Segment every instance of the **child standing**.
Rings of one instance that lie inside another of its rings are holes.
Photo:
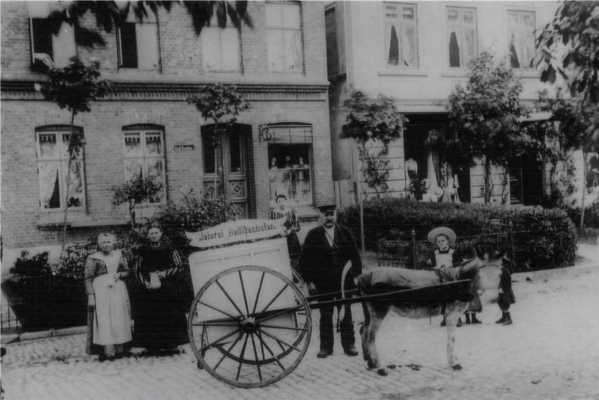
[[[514,293],[512,289],[511,280],[511,270],[509,266],[504,266],[500,277],[499,296],[497,301],[500,308],[502,312],[502,317],[494,323],[505,325],[509,325],[513,324],[509,311],[510,305],[516,302]]]
[[[454,250],[451,246],[455,244],[456,236],[455,232],[449,228],[445,227],[438,227],[429,232],[427,237],[430,243],[436,246],[436,247],[431,254],[429,261],[435,271],[439,276],[442,282],[455,280],[455,273],[450,269],[454,264]],[[444,316],[440,326],[446,326],[445,315],[445,304],[442,304],[441,314]],[[457,322],[457,327],[461,327],[462,323],[461,318]]]

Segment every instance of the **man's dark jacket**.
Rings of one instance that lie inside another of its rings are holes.
[[[347,261],[352,261],[352,267],[347,276],[345,284],[346,289],[354,287],[353,278],[361,274],[362,270],[361,258],[352,235],[348,229],[342,226],[335,225],[334,242],[338,249],[341,256],[339,259],[341,263],[334,265],[333,260],[333,249],[329,244],[325,228],[322,226],[317,227],[309,231],[305,239],[302,250],[299,267],[300,274],[305,281],[314,283],[319,294],[325,293],[339,292],[342,272]]]

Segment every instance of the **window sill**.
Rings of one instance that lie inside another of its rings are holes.
[[[129,224],[128,221],[121,219],[99,219],[101,220],[91,219],[87,215],[76,214],[72,212],[67,217],[67,227],[72,228],[85,228],[92,227],[115,226],[124,226]],[[63,227],[64,213],[59,213],[53,216],[50,215],[44,216],[36,223],[37,227],[41,229],[58,229]]]
[[[417,76],[422,77],[426,77],[428,76],[428,72],[419,70],[401,70],[397,69],[399,70],[383,70],[378,72],[379,77],[380,76],[408,76],[412,77]]]
[[[469,75],[469,71],[467,70],[455,69],[457,70],[451,70],[444,72],[441,73],[441,77],[468,77]]]

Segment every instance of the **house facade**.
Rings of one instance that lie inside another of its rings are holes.
[[[157,207],[192,190],[196,196],[217,194],[231,200],[244,218],[266,218],[277,198],[297,210],[300,218],[311,219],[317,215],[316,206],[334,202],[331,159],[324,12],[324,4],[320,2],[272,1],[249,2],[248,9],[254,27],[243,25],[238,29],[229,22],[223,29],[214,21],[196,36],[191,17],[183,6],[174,3],[170,11],[159,9],[140,22],[131,11],[126,21],[109,32],[99,30],[107,45],[93,49],[78,45],[72,27],[64,22],[56,36],[49,31],[46,18],[56,5],[51,2],[15,2],[2,3],[2,57],[1,61],[2,129],[2,239],[3,251],[60,244],[64,208],[68,207],[68,242],[87,240],[90,234],[101,229],[116,230],[127,225],[130,216],[125,208],[112,205],[113,188],[138,175],[154,178],[164,185],[162,192],[142,206],[144,216],[150,216]],[[77,135],[81,135],[84,144],[68,172],[66,152],[71,113],[46,100],[34,88],[47,78],[33,66],[47,54],[56,66],[65,66],[75,54],[87,65],[97,61],[103,78],[111,81],[113,90],[107,98],[92,102],[91,112],[78,114],[74,122]],[[212,122],[204,121],[194,105],[185,102],[200,86],[218,83],[236,85],[237,90],[251,106],[239,116],[235,124],[214,140]],[[84,25],[96,27],[95,18],[89,13],[84,16]],[[69,174],[72,180],[66,197],[66,178]]]
[[[341,108],[351,88],[365,92],[374,98],[380,93],[397,99],[396,106],[409,120],[402,137],[391,144],[389,155],[391,169],[388,182],[392,196],[409,196],[412,178],[426,179],[428,188],[422,196],[424,200],[440,200],[448,195],[463,202],[484,202],[484,170],[479,159],[475,167],[459,169],[443,163],[444,157],[427,151],[425,141],[429,138],[451,132],[447,118],[448,97],[457,84],[465,85],[468,79],[468,63],[483,51],[491,51],[496,61],[504,61],[513,68],[523,85],[521,100],[530,106],[536,98],[536,92],[546,86],[540,83],[540,74],[528,64],[535,53],[535,30],[545,25],[553,17],[557,4],[553,2],[498,2],[474,1],[470,2],[386,1],[329,2],[324,10],[327,29],[328,74],[331,82],[330,98],[334,180],[363,181],[355,146],[350,139],[343,137],[342,128],[346,117]],[[492,203],[531,205],[542,192],[548,168],[532,160],[514,160],[509,175],[499,168],[493,168]],[[373,196],[375,191],[362,183],[362,190]]]

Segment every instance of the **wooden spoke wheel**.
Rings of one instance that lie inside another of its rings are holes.
[[[256,266],[241,266],[224,271],[211,278],[200,290],[192,303],[188,324],[190,344],[198,360],[198,367],[202,367],[219,380],[235,386],[248,388],[266,386],[283,378],[296,368],[308,349],[312,327],[309,303],[292,280],[272,269]]]

